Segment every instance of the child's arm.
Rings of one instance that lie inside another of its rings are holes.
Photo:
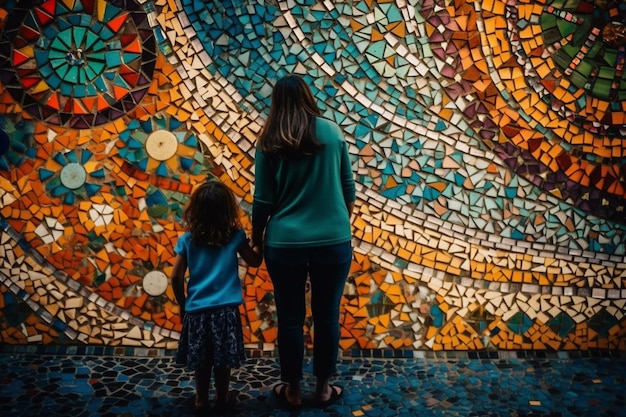
[[[178,254],[176,257],[175,262],[172,273],[171,280],[174,293],[176,300],[179,305],[180,309],[180,313],[181,319],[184,315],[185,311],[186,296],[185,291],[185,278],[184,276],[187,269],[187,262],[185,257]]]
[[[263,257],[262,251],[259,246],[251,247],[249,239],[243,243],[242,243],[238,249],[238,251],[244,261],[249,265],[253,267],[258,267],[262,263]]]

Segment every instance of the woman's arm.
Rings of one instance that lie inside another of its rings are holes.
[[[349,217],[352,218],[353,213],[354,209],[355,202],[353,201],[349,202],[346,202],[346,204],[348,212]]]
[[[255,155],[255,185],[252,208],[252,246],[262,248],[266,224],[273,211],[274,203],[276,199],[276,191],[277,187],[272,168],[267,156],[257,148]]]
[[[263,248],[264,234],[266,225],[269,218],[269,211],[265,206],[260,204],[258,203],[253,203],[252,224],[252,247],[256,247]]]
[[[356,188],[352,168],[351,161],[348,149],[348,144],[344,140],[342,148],[341,169],[341,181],[344,198],[350,219],[353,213],[356,196]]]

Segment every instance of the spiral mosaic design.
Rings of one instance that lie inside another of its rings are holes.
[[[572,13],[556,10],[556,6],[522,2],[498,9],[502,29],[478,43],[481,35],[478,28],[468,31],[468,21],[484,22],[471,4],[460,5],[461,13],[457,18],[446,14],[446,2],[424,1],[416,9],[419,17],[434,29],[427,34],[418,26],[405,22],[404,17],[415,14],[409,5],[388,4],[352,9],[339,2],[327,13],[307,2],[289,11],[295,28],[301,31],[303,40],[314,40],[319,65],[328,65],[338,84],[348,84],[373,102],[381,101],[393,107],[399,116],[424,127],[441,131],[454,122],[451,109],[435,114],[432,109],[452,100],[462,100],[463,94],[484,100],[481,105],[470,105],[463,109],[464,117],[474,120],[466,125],[466,134],[482,138],[485,144],[498,153],[517,173],[564,201],[596,215],[623,223],[626,191],[624,180],[625,161],[623,137],[619,125],[592,128],[599,120],[581,121],[585,114],[602,114],[588,109],[607,109],[606,120],[621,119],[608,99],[600,103],[586,82],[578,88],[567,78],[576,77],[555,64],[565,47],[552,51],[554,39],[542,39],[557,34],[545,16],[573,18]],[[271,6],[257,6],[259,13],[246,25],[236,12],[222,19],[211,18],[224,12],[218,3],[202,6],[189,2],[189,16],[208,14],[204,20],[192,20],[195,29],[202,31],[203,45],[216,64],[208,67],[229,79],[247,101],[261,110],[268,108],[267,96],[259,97],[255,92],[269,89],[269,79],[243,83],[239,75],[264,72],[279,77],[285,68],[275,63],[297,61],[298,48],[285,48],[281,32],[273,32],[273,42],[263,44],[255,37],[264,30],[257,26],[275,24],[276,15]],[[344,106],[360,116],[355,134],[363,155],[373,153],[377,164],[370,160],[366,164],[382,172],[382,182],[373,187],[383,195],[402,203],[418,203],[423,198],[432,201],[443,193],[428,187],[420,193],[419,178],[424,176],[416,167],[414,148],[401,146],[399,142],[419,144],[410,128],[404,131],[390,150],[377,152],[381,142],[394,140],[383,114],[347,102]],[[336,95],[336,86],[312,83],[316,96],[329,106],[328,112],[342,104],[332,102],[348,98]],[[446,96],[421,94],[420,88],[430,76],[443,86]],[[484,56],[484,51],[502,51],[501,39],[508,39],[507,50],[497,57],[488,54],[481,63],[470,62],[460,53],[470,50],[474,56]],[[579,27],[577,34],[588,30],[590,39],[602,21],[594,17],[597,9],[585,18],[586,26]],[[320,23],[309,21],[312,13],[328,23],[328,31],[319,31]],[[566,46],[571,34],[569,28],[558,36]],[[499,90],[501,96],[483,97],[490,88]],[[369,91],[362,89],[381,83],[386,87]],[[434,59],[430,67],[422,59],[429,54]],[[535,55],[541,57],[539,69],[533,68]],[[341,26],[329,23],[338,18],[343,19]],[[602,48],[603,53],[612,57],[611,48]],[[397,48],[395,42],[403,42],[408,48]],[[612,9],[603,11],[604,15],[617,13]],[[595,84],[604,85],[605,81],[599,77]],[[394,128],[403,129],[406,121]],[[429,39],[428,46],[419,40]],[[516,115],[511,121],[509,111]],[[572,39],[571,46],[580,42]]]
[[[353,226],[354,259],[342,302],[340,347],[345,351],[364,349],[449,350],[510,349],[521,350],[626,349],[624,305],[626,263],[624,102],[623,91],[623,2],[458,1],[442,0],[366,2],[297,0],[291,1],[155,2],[59,0],[40,3],[6,3],[0,14],[8,18],[1,38],[0,97],[0,178],[0,299],[31,313],[15,316],[0,310],[0,333],[9,343],[54,343],[58,340],[118,346],[175,347],[181,324],[171,287],[164,285],[174,262],[173,246],[182,229],[181,213],[195,184],[216,177],[236,192],[247,230],[254,178],[254,145],[268,111],[272,85],[284,74],[296,72],[309,82],[325,117],[338,122],[348,142],[358,189]],[[265,269],[240,266],[245,301],[241,309],[246,343],[269,351],[275,347],[277,330],[271,281]],[[99,109],[97,97],[83,95],[83,86],[92,86],[111,107]],[[314,322],[308,316],[305,325],[307,347],[314,338]],[[45,84],[53,95],[36,90]]]
[[[82,129],[104,124],[123,116],[137,106],[145,95],[150,85],[156,61],[156,42],[154,34],[148,23],[145,11],[133,1],[113,1],[109,2],[88,0],[66,2],[59,0],[49,0],[42,3],[22,2],[9,12],[0,43],[0,54],[3,60],[0,73],[4,86],[16,101],[34,118],[51,124]]]
[[[626,98],[624,87],[624,43],[621,39],[625,11],[622,2],[599,2],[595,5],[584,1],[568,4],[556,1],[546,3],[528,1],[509,6],[505,8],[507,26],[506,35],[510,49],[510,61],[494,65],[500,79],[496,84],[517,107],[523,117],[503,126],[502,136],[538,161],[542,176],[556,176],[564,185],[548,186],[549,191],[568,202],[579,200],[580,196],[593,195],[577,205],[582,209],[624,223],[626,156],[623,152],[626,132],[626,110],[619,103]],[[513,73],[524,74],[525,83],[520,84]],[[519,171],[516,163],[509,157],[508,162]],[[494,49],[499,45],[491,44]]]

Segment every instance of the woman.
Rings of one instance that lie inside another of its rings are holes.
[[[314,338],[313,371],[316,377],[315,401],[318,406],[326,407],[342,396],[343,388],[328,382],[336,370],[339,336],[339,305],[352,260],[351,229],[350,219],[355,199],[355,187],[347,145],[337,124],[322,117],[310,89],[300,76],[288,75],[278,81],[273,90],[269,116],[258,140],[255,161],[255,186],[252,219],[253,225],[253,244],[264,248],[266,266],[274,287],[278,321],[278,345],[282,381],[273,388],[274,394],[287,408],[299,408],[302,403],[301,386],[304,345],[303,327],[305,316],[305,284],[308,276],[311,284],[311,304],[315,331]]]

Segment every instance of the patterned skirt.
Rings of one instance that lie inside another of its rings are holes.
[[[236,368],[242,365],[246,358],[243,343],[241,318],[238,306],[229,306],[198,312],[186,313],[183,322],[183,326],[177,352],[175,357],[176,363],[184,365],[187,370],[193,370],[211,367],[216,368]]]

